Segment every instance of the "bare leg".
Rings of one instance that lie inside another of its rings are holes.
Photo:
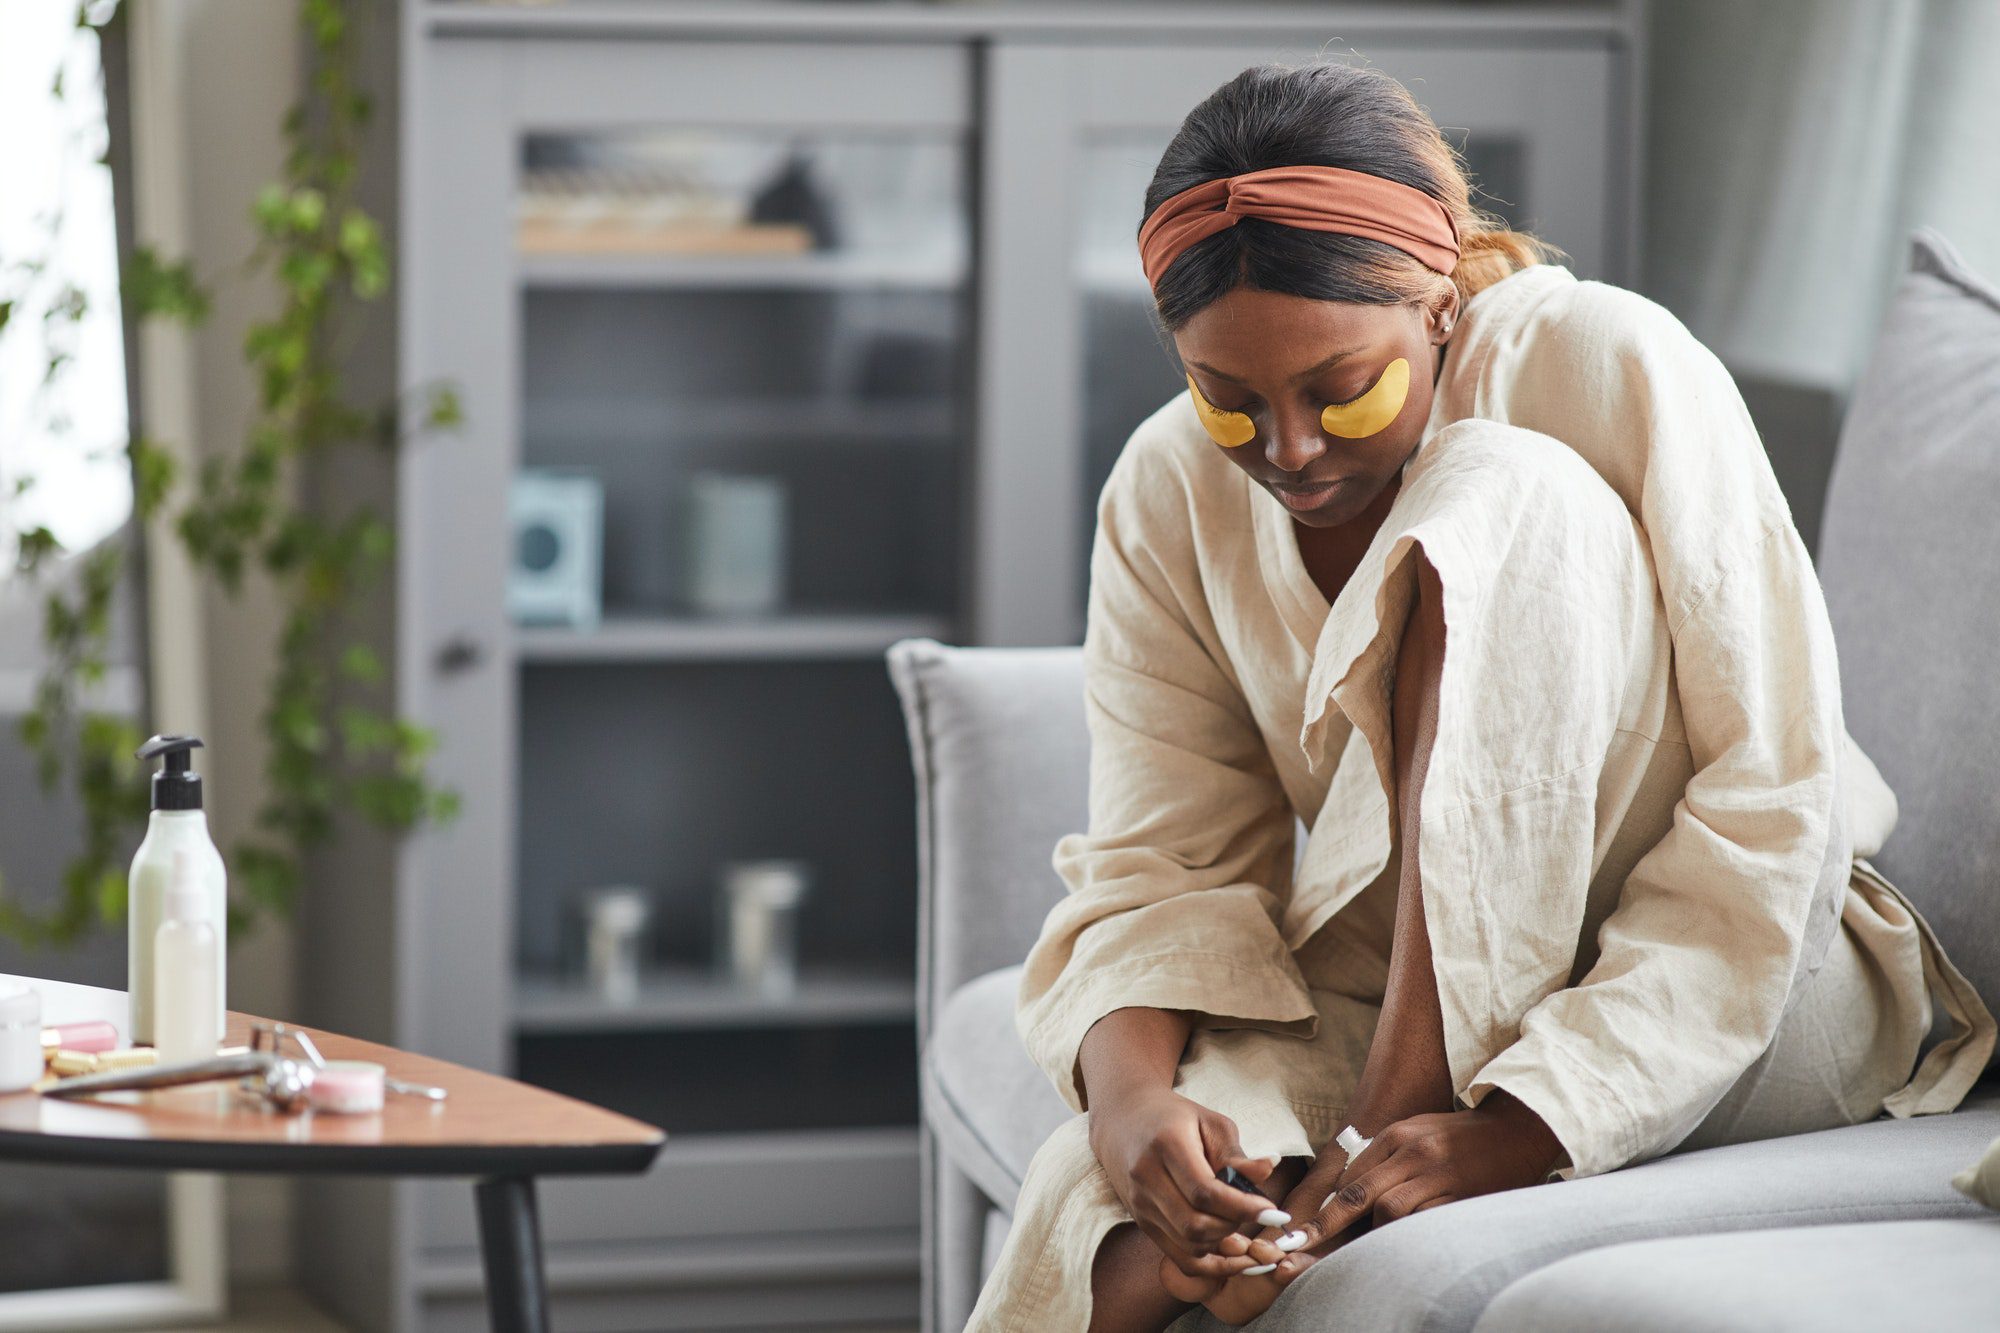
[[[1442,580],[1418,549],[1418,599],[1407,622],[1398,655],[1391,713],[1399,835],[1402,848],[1397,908],[1382,1013],[1348,1118],[1366,1137],[1409,1115],[1452,1110],[1453,1094],[1444,1041],[1442,1017],[1424,911],[1420,861],[1420,799],[1437,730],[1445,639]]]
[[[1418,595],[1400,641],[1391,711],[1392,740],[1401,860],[1397,907],[1383,1006],[1347,1119],[1367,1137],[1406,1116],[1452,1109],[1453,1095],[1444,1043],[1441,1011],[1424,917],[1419,856],[1420,798],[1438,722],[1445,636],[1441,579],[1418,549]],[[1239,1325],[1261,1313],[1302,1270],[1288,1264],[1270,1275],[1228,1278],[1203,1304],[1220,1320]],[[1360,1233],[1358,1226],[1297,1255],[1323,1257]]]
[[[1161,1251],[1134,1223],[1126,1222],[1112,1228],[1098,1248],[1092,1267],[1092,1309],[1089,1333],[1159,1333],[1191,1306],[1170,1294],[1160,1284]]]

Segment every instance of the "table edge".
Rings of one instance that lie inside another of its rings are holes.
[[[607,1144],[394,1144],[244,1142],[98,1137],[0,1129],[0,1161],[204,1172],[413,1176],[588,1175],[643,1174],[653,1165],[667,1139],[664,1131],[652,1140]]]

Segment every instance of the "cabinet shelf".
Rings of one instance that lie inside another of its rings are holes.
[[[745,1027],[798,1027],[910,1021],[914,1016],[915,978],[883,971],[805,969],[793,994],[774,998],[734,984],[704,969],[684,967],[654,971],[642,984],[637,996],[626,1002],[608,1000],[580,980],[528,975],[516,979],[512,1023],[517,1035],[551,1035],[569,1033]]]
[[[967,278],[966,266],[957,259],[858,254],[822,253],[779,256],[700,256],[648,254],[538,253],[518,255],[522,283],[532,289],[598,288],[781,289],[829,290],[874,289],[950,292],[963,286]]]
[[[911,637],[950,638],[952,623],[948,617],[927,615],[796,614],[759,618],[613,617],[590,629],[525,625],[515,629],[516,657],[524,663],[592,663],[679,662],[713,660],[827,660],[878,656],[899,639]]]
[[[674,405],[671,418],[671,440],[704,440],[716,437],[749,438],[807,448],[854,443],[940,445],[952,441],[957,405],[946,398],[879,402],[854,399],[745,396]],[[609,447],[656,448],[663,442],[663,413],[652,400],[543,395],[525,403],[525,427],[530,438],[580,440]]]

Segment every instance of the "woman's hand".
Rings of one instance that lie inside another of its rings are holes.
[[[1238,1142],[1233,1121],[1168,1089],[1143,1088],[1116,1098],[1093,1097],[1090,1113],[1090,1143],[1115,1192],[1139,1227],[1174,1265],[1190,1277],[1223,1278],[1280,1256],[1266,1241],[1253,1247],[1248,1238],[1266,1225],[1281,1225],[1270,1201],[1223,1184],[1214,1173],[1230,1165],[1260,1185],[1276,1167],[1274,1159],[1246,1157]]]
[[[1329,1144],[1283,1206],[1302,1220],[1297,1225],[1309,1235],[1306,1245],[1283,1262],[1304,1267],[1316,1257],[1310,1253],[1365,1216],[1377,1226],[1450,1201],[1542,1183],[1550,1171],[1568,1163],[1565,1149],[1537,1114],[1502,1089],[1494,1089],[1476,1108],[1411,1116],[1384,1128],[1350,1166],[1339,1147]]]

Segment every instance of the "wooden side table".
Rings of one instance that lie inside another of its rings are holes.
[[[448,1089],[444,1102],[390,1093],[380,1114],[336,1115],[317,1111],[285,1116],[227,1082],[160,1091],[108,1093],[77,1100],[46,1098],[31,1092],[0,1096],[0,1159],[175,1171],[305,1173],[393,1176],[464,1176],[474,1178],[489,1315],[495,1333],[544,1333],[549,1324],[534,1180],[541,1175],[645,1173],[667,1137],[659,1128],[556,1093],[394,1048],[305,1027],[327,1060],[366,1060],[384,1065],[390,1077]],[[24,977],[0,977],[42,991],[47,1023],[103,1019],[128,1032],[127,993]],[[251,1016],[230,1012],[225,1045],[248,1045]]]

